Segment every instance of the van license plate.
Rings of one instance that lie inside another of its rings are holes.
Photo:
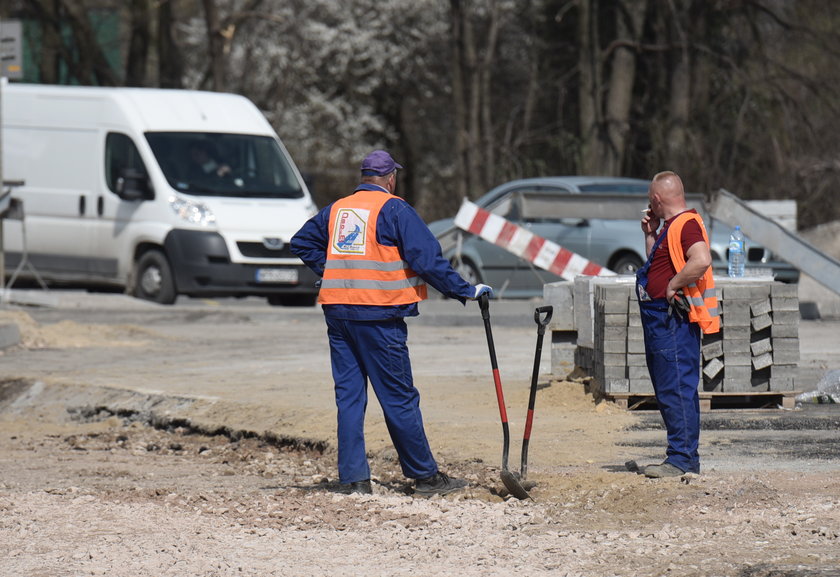
[[[298,283],[298,271],[294,269],[261,268],[256,270],[256,281],[259,283]]]

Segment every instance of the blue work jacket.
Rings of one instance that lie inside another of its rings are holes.
[[[457,299],[463,303],[474,295],[474,288],[459,275],[442,255],[440,244],[414,209],[402,199],[391,199],[383,205],[376,223],[376,239],[380,244],[397,247],[403,260],[428,284],[445,296]],[[328,205],[307,221],[291,240],[291,249],[317,276],[323,276],[326,254],[329,243],[329,219],[332,205]],[[385,320],[419,315],[417,303],[390,306],[334,304],[322,306],[326,317],[330,318],[356,320]],[[387,190],[374,184],[361,184],[356,190],[380,191],[387,194]]]

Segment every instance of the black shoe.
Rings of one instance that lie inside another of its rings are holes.
[[[335,492],[343,494],[372,494],[372,487],[370,479],[366,480],[349,483],[340,484],[334,491]]]
[[[428,478],[416,480],[414,493],[425,496],[438,495],[445,495],[457,491],[466,487],[468,483],[461,479],[452,478],[441,471]]]

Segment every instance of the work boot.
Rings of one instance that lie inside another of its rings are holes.
[[[450,477],[443,472],[438,472],[434,475],[424,479],[416,479],[414,493],[424,496],[439,495],[446,495],[455,491],[462,489],[467,486],[467,482],[464,480]]]
[[[347,494],[372,494],[372,487],[370,479],[349,483],[344,483],[339,485],[334,491],[338,493]]]
[[[680,477],[684,475],[686,472],[666,461],[657,465],[649,465],[644,468],[644,476],[651,478]]]

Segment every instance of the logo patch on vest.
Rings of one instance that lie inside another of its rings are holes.
[[[331,247],[331,254],[347,254],[364,255],[366,250],[366,236],[368,219],[370,214],[370,210],[360,209],[342,208],[337,211],[336,219]]]

